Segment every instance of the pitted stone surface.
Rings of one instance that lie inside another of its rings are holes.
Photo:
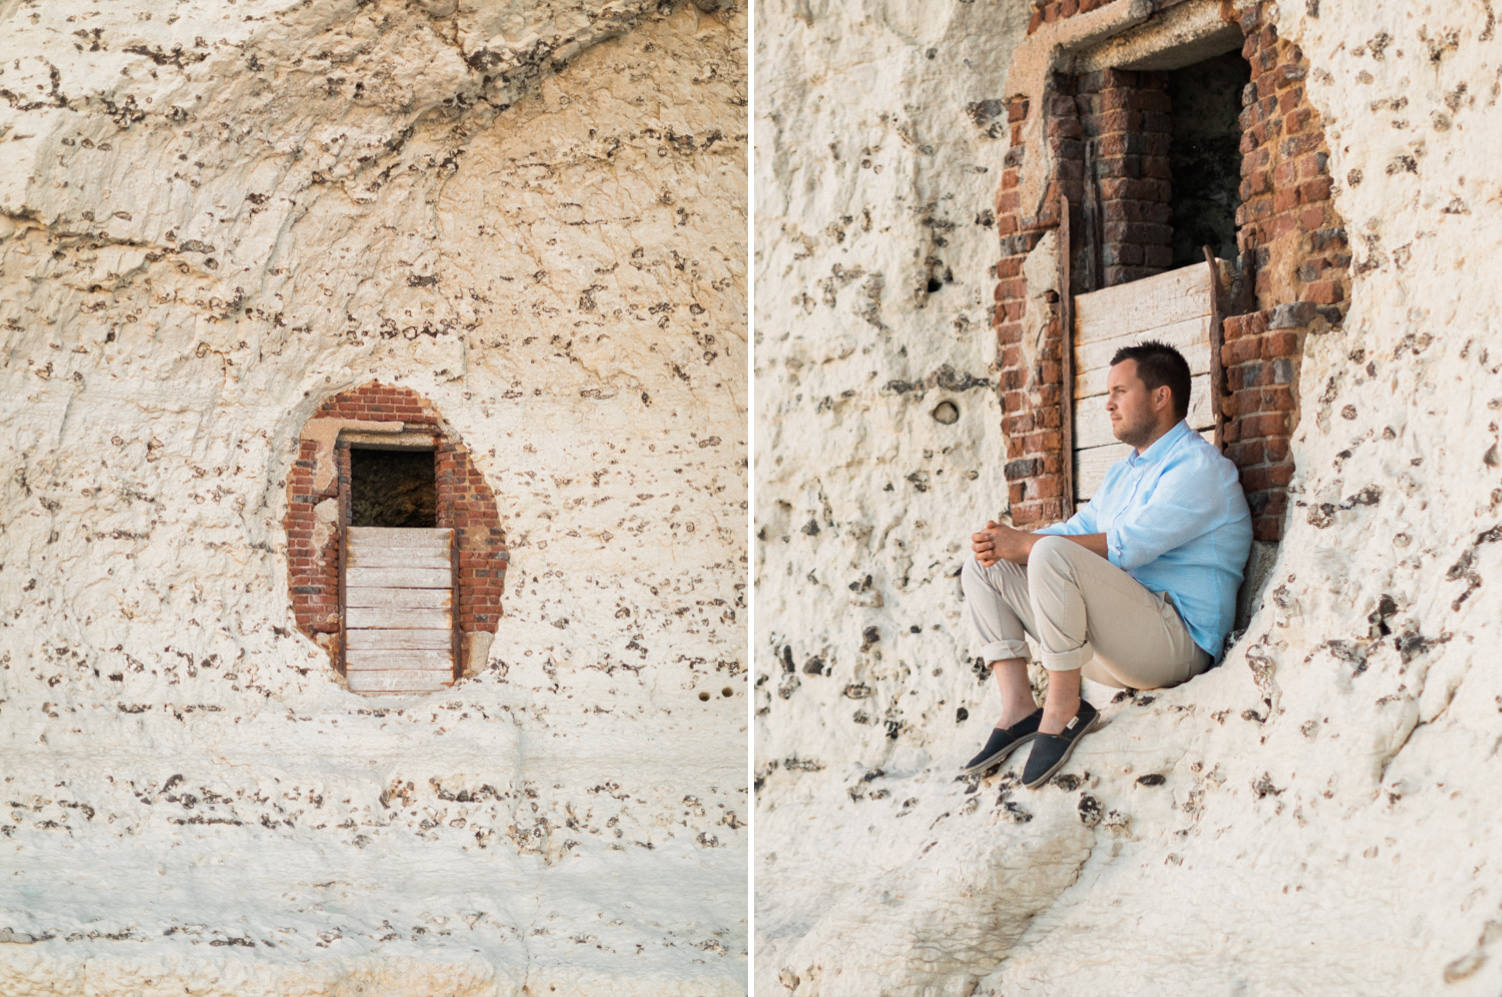
[[[745,309],[746,13],[733,6],[335,2],[38,3],[0,3],[0,497],[0,613],[0,993],[741,993],[745,986]],[[294,628],[286,584],[285,485],[301,429],[323,398],[376,378],[429,397],[459,433],[498,499],[511,555],[505,616],[475,676],[426,699],[373,700],[342,692],[324,654]]]
[[[928,248],[912,205],[941,203],[955,220],[986,210],[1004,150],[969,124],[961,109],[1004,94],[999,79],[1025,27],[1002,10],[935,12],[889,4],[866,19],[837,9],[769,5],[766,16],[787,29],[758,39],[758,187],[756,619],[757,983],[764,994],[1352,993],[1494,993],[1502,983],[1502,842],[1492,817],[1501,788],[1502,674],[1492,663],[1502,636],[1502,347],[1497,327],[1502,188],[1491,165],[1502,155],[1502,61],[1488,4],[1283,5],[1276,27],[1309,56],[1309,93],[1326,124],[1337,208],[1351,226],[1353,302],[1341,329],[1310,337],[1302,365],[1289,521],[1262,603],[1222,667],[1182,687],[1106,705],[1107,725],[1082,743],[1058,779],[1035,793],[1016,787],[1019,758],[985,781],[955,776],[995,719],[996,692],[976,665],[954,575],[972,530],[1004,502],[998,415],[988,384],[962,395],[956,423],[930,419],[939,363],[986,380],[994,349],[985,320],[996,242],[981,231],[954,255],[955,283],[922,306],[901,292],[922,280]],[[936,316],[932,304],[967,287],[968,295]],[[942,158],[924,153],[933,135],[949,143]]]

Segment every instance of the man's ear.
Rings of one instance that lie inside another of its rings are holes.
[[[1171,408],[1173,404],[1172,389],[1166,384],[1153,389],[1152,396],[1153,406],[1155,410],[1167,406]]]

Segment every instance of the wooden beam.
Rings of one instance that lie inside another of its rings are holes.
[[[383,548],[365,544],[351,544],[349,552],[349,567],[354,568],[401,568],[441,570],[446,573],[450,566],[450,558],[448,550],[409,547],[395,548]]]
[[[1226,420],[1223,401],[1227,396],[1222,359],[1224,336],[1221,302],[1221,269],[1211,247],[1205,244],[1203,251],[1211,276],[1211,295],[1212,307],[1209,332],[1210,348],[1210,392],[1215,417],[1213,442],[1217,449],[1223,453],[1225,448],[1224,431]]]
[[[1098,289],[1102,283],[1104,270],[1102,256],[1103,236],[1101,194],[1097,168],[1099,138],[1087,138],[1084,143],[1084,164],[1082,218],[1083,229],[1082,238],[1085,244],[1085,265],[1084,286],[1092,291]]]
[[[345,595],[347,560],[347,546],[349,534],[349,450],[347,444],[338,444],[336,432],[334,459],[336,478],[335,498],[337,509],[338,545],[338,645],[335,657],[336,670],[341,675],[346,675],[345,648],[345,620],[346,610]]]
[[[387,630],[426,630],[431,629],[448,630],[452,624],[452,614],[448,608],[422,608],[402,606],[372,608],[352,607],[346,610],[346,626],[349,630],[377,628]]]
[[[347,653],[350,671],[365,670],[414,669],[435,669],[446,672],[451,669],[450,653],[448,647],[437,649],[402,649],[352,650]]]
[[[1073,515],[1076,501],[1075,479],[1072,455],[1074,451],[1074,346],[1074,298],[1071,287],[1071,258],[1069,200],[1060,193],[1060,218],[1058,238],[1059,254],[1059,290],[1060,300],[1059,319],[1061,338],[1062,381],[1061,388],[1061,448],[1060,452],[1061,494],[1065,504],[1064,513],[1066,518]]]
[[[360,629],[349,629],[348,634],[349,651],[384,650],[447,650],[451,644],[448,628],[422,630]]]
[[[406,568],[379,568],[351,566],[346,573],[349,586],[361,586],[407,588],[426,588],[449,589],[452,584],[451,571],[444,567]]]
[[[1216,279],[1211,280],[1205,267],[1196,264],[1078,296],[1075,301],[1077,342],[1084,343],[1100,339],[1139,337],[1159,328],[1207,315],[1211,312],[1212,291],[1220,285],[1219,267],[1215,269]]]
[[[349,533],[354,543],[374,543],[384,547],[428,547],[434,549],[447,549],[447,538],[454,532],[448,528],[400,528],[378,527],[349,527]]]
[[[346,608],[371,608],[405,606],[411,608],[452,608],[453,594],[451,590],[363,586],[348,586],[346,598]]]
[[[461,607],[460,576],[460,562],[457,530],[449,530],[448,549],[450,562],[451,592],[450,632],[451,642],[451,672],[453,682],[462,678],[464,666],[460,611]]]

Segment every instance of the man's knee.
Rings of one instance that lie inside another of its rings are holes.
[[[1056,567],[1065,564],[1075,551],[1081,549],[1078,544],[1062,536],[1044,535],[1035,542],[1029,555],[1028,564],[1030,569],[1036,566]]]
[[[973,555],[969,555],[963,558],[961,573],[962,590],[968,594],[978,586],[987,584],[983,569]]]
[[[1084,547],[1062,536],[1046,535],[1039,539],[1031,550],[1026,570],[1030,585],[1035,588],[1061,582],[1072,582],[1076,577],[1074,566],[1080,556],[1090,554]]]
[[[961,579],[962,589],[967,598],[972,598],[983,592],[1002,593],[1015,586],[1016,581],[1025,576],[1025,567],[1001,560],[989,567],[982,566],[973,555],[964,558],[961,570]]]

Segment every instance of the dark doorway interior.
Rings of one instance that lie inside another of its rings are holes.
[[[1170,165],[1173,194],[1171,224],[1173,231],[1172,268],[1204,261],[1202,246],[1209,245],[1218,257],[1234,261],[1237,255],[1235,213],[1240,200],[1240,162],[1242,92],[1250,78],[1249,66],[1235,50],[1164,74],[1172,108],[1172,136],[1170,146]]]
[[[437,524],[435,455],[433,450],[388,450],[351,447],[350,453],[351,511],[350,525],[358,527],[435,528]]]

